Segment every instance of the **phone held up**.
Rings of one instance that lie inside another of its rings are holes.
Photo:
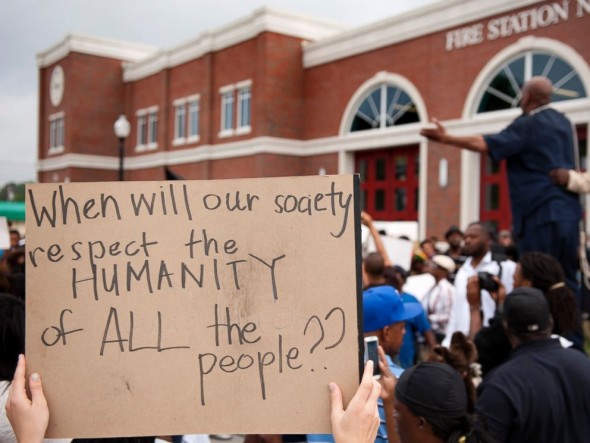
[[[369,337],[365,337],[364,361],[372,360],[374,369],[373,372],[373,377],[377,380],[381,377],[380,372],[379,364],[378,343],[378,338],[374,336]]]

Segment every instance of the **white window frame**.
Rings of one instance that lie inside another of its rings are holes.
[[[147,113],[148,117],[147,122],[148,126],[147,137],[147,149],[152,150],[157,149],[158,145],[157,139],[158,135],[158,109],[157,105],[152,107],[148,108]]]
[[[245,80],[247,81],[240,82],[236,84],[237,94],[237,101],[236,134],[246,134],[251,132],[251,121],[252,115],[251,111],[252,107],[252,80]],[[248,122],[242,122],[243,115],[242,114],[242,105],[246,99],[248,103]]]
[[[187,113],[186,111],[187,119],[187,123],[186,127],[187,131],[187,142],[190,143],[198,142],[200,138],[200,96],[201,95],[198,94],[187,97]],[[196,114],[196,120],[194,120],[194,127],[192,117],[193,113]]]
[[[234,108],[235,104],[235,85],[231,84],[220,88],[219,92],[221,96],[220,123],[220,128],[219,137],[227,137],[235,135],[234,122],[234,116],[235,112]],[[228,117],[227,110],[229,109],[231,113],[228,126]]]
[[[174,100],[173,104],[174,108],[174,133],[173,146],[181,145],[186,143],[187,139],[187,120],[186,103],[186,99],[185,98]]]
[[[220,130],[218,134],[220,138],[251,133],[252,127],[251,128],[252,111],[252,80],[248,79],[236,83],[223,86],[219,88],[220,100],[221,105],[220,114]],[[242,123],[242,113],[241,108],[246,99],[248,102],[248,121]],[[228,109],[231,109],[231,119],[228,125]]]
[[[137,125],[136,142],[136,151],[140,152],[145,150],[147,146],[147,110],[143,109],[136,112]]]
[[[148,150],[153,150],[158,148],[157,138],[158,112],[158,106],[152,106],[152,107],[141,109],[136,111],[137,125],[136,152],[140,152]],[[155,131],[152,129],[155,123]],[[145,126],[145,132],[143,129]]]
[[[48,155],[54,155],[59,154],[64,152],[65,148],[65,114],[62,110],[60,112],[50,115],[48,119],[49,121],[49,144]]]

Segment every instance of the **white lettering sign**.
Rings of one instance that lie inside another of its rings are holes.
[[[491,41],[536,29],[548,27],[569,20],[569,0],[563,0],[559,2],[555,2],[509,15],[489,20],[486,25],[480,23],[452,30],[446,33],[446,50],[450,51],[480,44],[487,39]],[[580,18],[585,14],[590,14],[590,0],[576,0],[576,17]]]

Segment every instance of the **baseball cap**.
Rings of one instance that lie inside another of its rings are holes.
[[[466,414],[467,400],[467,394],[464,382],[458,372],[449,365],[437,362],[424,362],[405,370],[397,381],[395,389],[395,396],[398,401],[406,405],[415,415],[430,418],[460,418]]]
[[[455,270],[456,266],[454,261],[451,257],[438,254],[440,255],[434,255],[431,259],[431,261],[441,268],[446,270],[447,272],[451,273]]]
[[[392,286],[386,285],[372,287],[363,292],[363,302],[364,332],[370,332],[379,330],[386,326],[399,322],[408,320],[418,315],[423,312],[422,306],[418,303],[404,303],[399,294]]]
[[[549,326],[550,320],[550,313],[548,303],[543,293],[539,290],[535,288],[517,288],[508,294],[504,303],[504,318],[508,325],[509,329],[517,333],[530,333],[544,330]]]

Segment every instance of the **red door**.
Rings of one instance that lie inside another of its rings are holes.
[[[363,209],[370,213],[372,217],[379,220],[398,221],[416,221],[418,217],[419,156],[419,148],[415,147],[393,148],[373,151],[357,152],[355,159],[355,170],[361,175],[361,204]]]

